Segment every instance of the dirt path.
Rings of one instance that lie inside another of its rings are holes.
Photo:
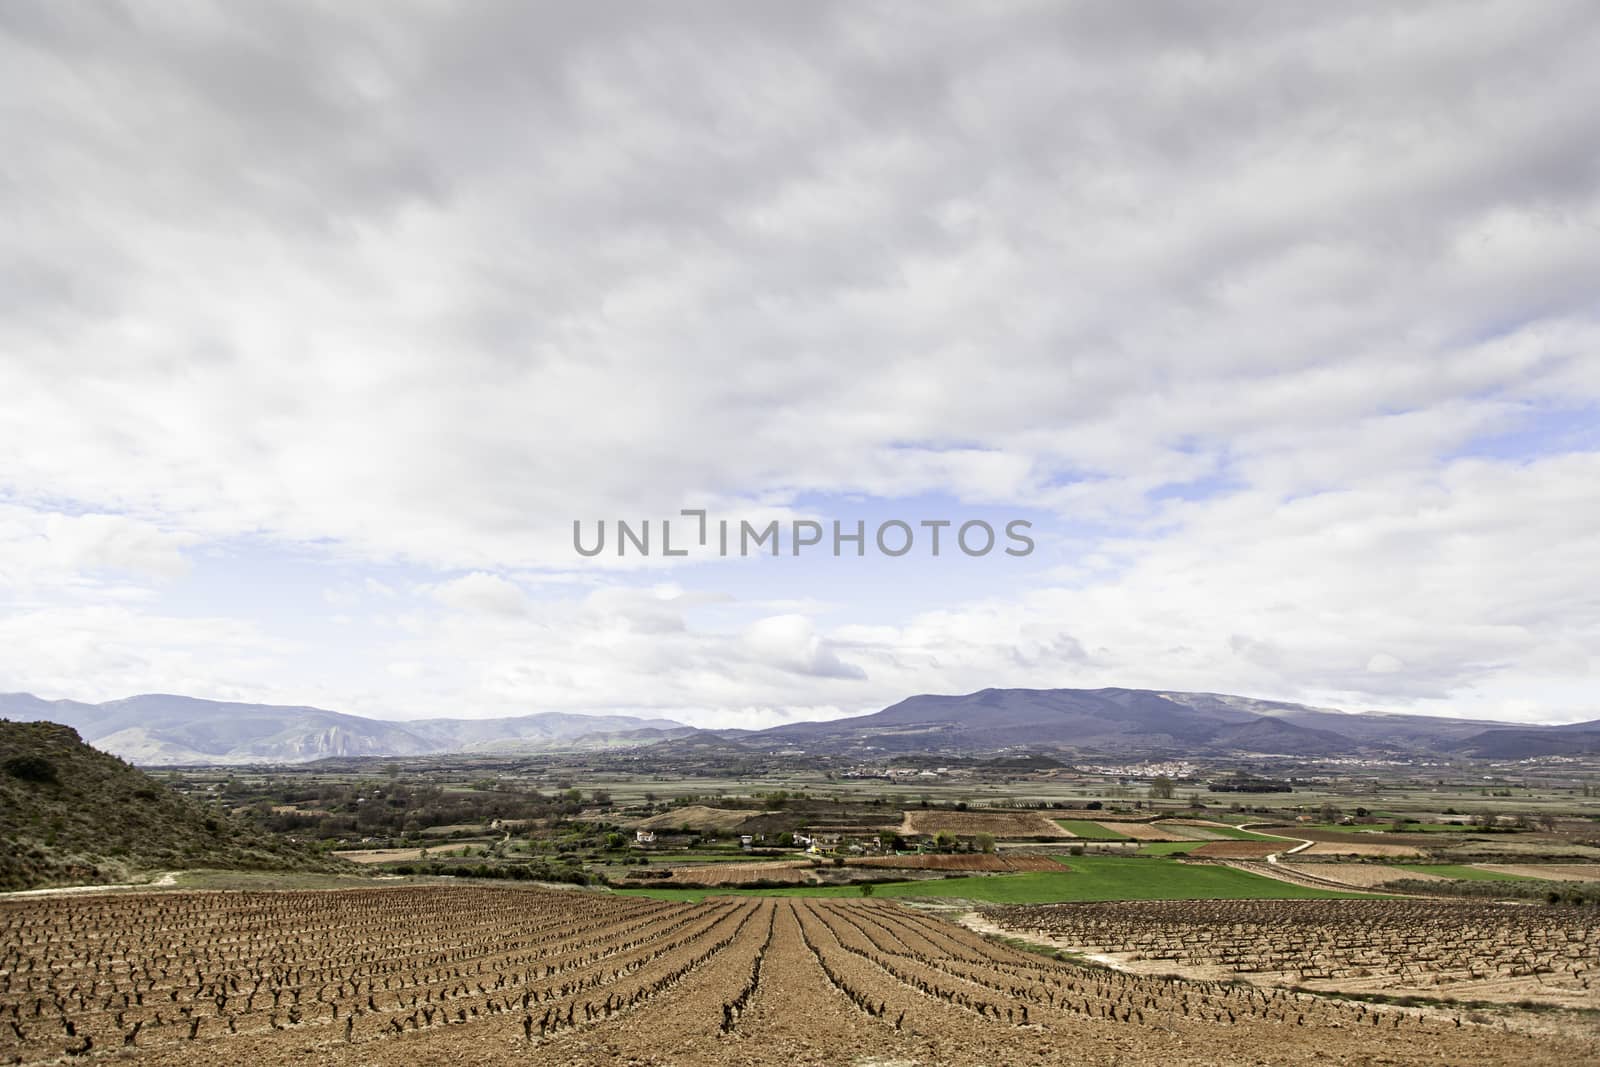
[[[144,890],[154,888],[167,888],[175,885],[179,871],[170,871],[162,874],[152,882],[138,883],[106,884],[60,887],[13,891],[0,894],[0,899],[83,894],[119,890]]]
[[[1312,848],[1317,843],[1309,838],[1285,838],[1299,842],[1293,846],[1264,856],[1264,861],[1239,861],[1231,860],[1219,861],[1224,865],[1252,874],[1308,888],[1333,889],[1355,892],[1361,892],[1358,888],[1293,869],[1284,861],[1285,857],[1295,856]],[[1239,827],[1245,829],[1266,824],[1248,823]]]
[[[1286,840],[1293,840],[1299,843],[1290,848],[1273,853],[1265,857],[1265,861],[1269,864],[1277,864],[1281,856],[1296,854],[1312,847],[1315,842],[1309,839],[1290,837],[1284,834],[1273,834],[1272,836],[1282,837]],[[1256,827],[1263,827],[1273,824],[1265,823],[1240,823],[1239,829],[1249,831]]]
[[[1245,982],[1261,988],[1292,988],[1304,997],[1339,1003],[1339,993],[1370,993],[1435,999],[1448,994],[1510,1005],[1543,991],[1537,979],[1501,977],[1447,988],[1422,982],[1409,983],[1393,975],[1377,974],[1368,978],[1346,978],[1307,982],[1292,970],[1244,975],[1220,965],[1093,951],[1066,938],[1003,926],[977,910],[963,913],[946,912],[944,917],[979,934],[1065,953],[1076,959],[1132,976],[1178,976],[1188,981]],[[1506,1031],[1541,1036],[1568,1034],[1576,1040],[1581,1035],[1591,1040],[1600,1035],[1600,1024],[1526,1012],[1499,1011],[1492,1016],[1494,1025]],[[1460,1018],[1460,1009],[1449,1005],[1412,1005],[1406,1009],[1374,1002],[1364,1009],[1373,1015],[1410,1011],[1442,1021]],[[1568,1007],[1589,1007],[1583,1000],[1554,1001]]]

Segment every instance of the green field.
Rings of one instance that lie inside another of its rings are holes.
[[[1221,866],[1181,864],[1175,861],[1119,856],[1077,856],[1059,859],[1068,870],[888,883],[874,886],[875,897],[972,900],[996,903],[1040,903],[1080,901],[1191,899],[1250,899],[1359,898],[1370,894],[1339,892],[1299,886]],[[619,892],[676,900],[699,900],[709,896],[746,895],[860,897],[859,886],[830,886],[748,890],[630,889]]]
[[[1285,840],[1280,837],[1242,829],[1235,827],[1210,826],[1202,828],[1208,832],[1216,835],[1221,838],[1233,840],[1268,841]],[[1199,845],[1205,842],[1194,842]]]
[[[1088,820],[1070,819],[1056,819],[1055,822],[1074,836],[1089,841],[1127,841],[1128,837],[1100,824]]]
[[[1486,870],[1463,865],[1441,864],[1413,864],[1393,864],[1404,870],[1461,880],[1480,881],[1535,881],[1539,880],[1525,876]]]

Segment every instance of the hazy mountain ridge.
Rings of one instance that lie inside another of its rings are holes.
[[[1222,694],[1109,688],[1101,689],[987,689],[965,695],[915,695],[876,713],[831,721],[794,723],[763,730],[701,730],[667,719],[551,712],[495,719],[379,720],[316,708],[229,703],[156,693],[97,704],[43,700],[30,694],[0,694],[0,718],[62,722],[103,750],[142,765],[293,763],[328,757],[405,756],[469,752],[512,754],[664,745],[771,751],[792,747],[833,754],[970,754],[1017,748],[1047,752],[1166,757],[1253,755],[1308,757],[1427,755],[1506,759],[1600,753],[1600,721],[1554,726],[1339,710]]]
[[[675,735],[690,728],[666,719],[549,713],[498,719],[431,719],[402,722],[369,718],[311,707],[220,702],[167,694],[147,694],[98,704],[46,700],[24,693],[0,695],[0,717],[21,721],[50,721],[73,727],[89,745],[145,766],[200,764],[295,763],[328,757],[409,756],[488,749],[501,752],[610,747],[626,734],[625,744],[641,744]]]
[[[1600,752],[1600,723],[1545,726],[1387,713],[1353,712],[1222,694],[1108,688],[1104,689],[988,689],[964,695],[923,695],[911,697],[875,714],[825,722],[797,723],[754,733],[719,733],[717,739],[733,747],[766,748],[787,745],[823,752],[974,754],[1021,746],[1032,750],[1158,757],[1262,755],[1309,757],[1420,755],[1521,758],[1525,755],[1573,755]]]

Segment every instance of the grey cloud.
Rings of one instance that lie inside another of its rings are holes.
[[[157,349],[134,344],[122,375],[130,391],[214,349],[255,367],[274,357],[246,332],[255,318],[298,325],[279,344],[311,350],[279,371],[338,372],[344,363],[389,363],[350,436],[377,440],[401,422],[433,455],[430,463],[323,469],[330,493],[360,478],[392,508],[412,486],[452,503],[453,524],[484,534],[556,507],[773,487],[927,490],[944,472],[909,466],[886,444],[965,435],[1033,463],[1019,496],[1061,468],[1125,477],[1165,460],[1182,437],[1219,450],[1218,417],[1249,426],[1277,418],[1261,372],[1300,392],[1353,385],[1345,410],[1433,400],[1439,386],[1385,386],[1397,325],[1420,331],[1405,356],[1421,369],[1453,359],[1440,340],[1528,313],[1527,285],[1539,286],[1540,314],[1576,313],[1592,257],[1478,279],[1448,262],[1452,247],[1497,210],[1591,220],[1594,152],[1583,137],[1591,28],[1576,5],[1486,9],[1452,36],[1427,33],[1443,9],[1352,8],[1305,17],[1162,8],[1161,16],[1034,4],[908,20],[895,10],[824,5],[775,15],[712,5],[679,12],[492,7],[469,9],[286,8],[185,19],[135,4],[119,20],[82,9],[13,9],[10,52],[31,79],[21,112],[44,153],[9,165],[13,187],[54,220],[20,248],[13,270],[63,301],[98,292],[90,322],[142,308],[153,286],[221,305]],[[231,502],[258,522],[320,526],[297,533],[365,540],[379,535],[290,495]],[[80,322],[28,336],[16,349],[51,363],[87,359],[103,339]],[[1294,305],[1252,297],[1308,270]],[[300,399],[285,414],[294,431],[329,415]],[[216,286],[203,276],[213,257],[239,257]],[[415,514],[383,528],[428,531]],[[603,449],[626,462],[576,464]],[[50,469],[22,472],[32,482],[71,475]],[[171,503],[170,485],[136,487]],[[1489,41],[1513,61],[1489,63]],[[1481,304],[1460,322],[1463,295]]]
[[[0,457],[0,492],[43,513],[63,499],[199,540],[249,534],[470,574],[571,563],[564,531],[573,516],[659,515],[708,496],[736,507],[780,507],[801,493],[953,494],[1212,543],[1211,508],[1147,499],[1157,486],[1205,477],[1230,486],[1246,519],[1312,493],[1367,492],[1365,507],[1416,499],[1461,444],[1544,404],[1594,404],[1600,167],[1590,102],[1600,97],[1600,22],[1585,3],[1276,5],[518,4],[71,5],[36,2],[0,8],[0,79],[13,151],[0,164],[0,208],[16,226],[0,254],[0,418],[18,447]],[[1295,640],[1246,620],[1291,665],[1329,689],[1378,684],[1446,691],[1540,642],[1454,630],[1449,652],[1393,634],[1347,647],[1326,632]],[[890,687],[926,661],[950,681],[1002,661],[1017,637],[980,606],[963,625],[987,631],[978,654],[956,642],[835,654],[832,634],[816,634],[815,654],[747,665]],[[588,623],[673,643],[669,654],[618,641],[641,662],[721,685],[728,653],[661,605],[589,605]],[[1541,573],[1528,599],[1503,605],[1537,636],[1589,617]],[[1039,639],[1036,658],[1114,665],[1097,634],[1094,657]],[[1224,651],[1178,626],[1158,635],[1199,662]],[[1299,565],[1272,553],[1239,580],[1268,580]],[[1406,666],[1379,679],[1364,668],[1382,650]],[[1129,536],[1122,551],[1149,562],[1160,546]],[[581,662],[551,675],[600,688]],[[815,703],[845,707],[854,697],[828,689]]]

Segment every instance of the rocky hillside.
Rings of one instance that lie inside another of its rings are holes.
[[[178,793],[121,760],[85,745],[72,728],[45,722],[20,723],[0,720],[0,889],[10,890],[55,884],[116,883],[153,871],[202,867],[240,869],[333,869],[344,864],[278,837],[250,831],[225,814]]]

